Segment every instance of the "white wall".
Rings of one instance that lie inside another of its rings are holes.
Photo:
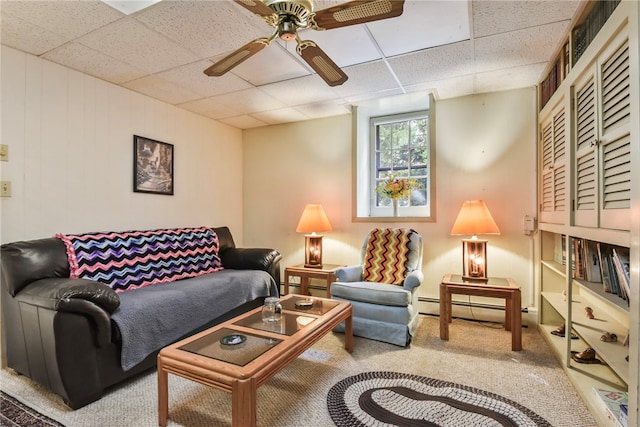
[[[91,231],[210,225],[229,225],[238,244],[242,243],[242,132],[237,129],[169,105],[27,54],[2,46],[2,144],[9,145],[9,162],[0,163],[2,179],[12,181],[12,198],[1,198],[1,242],[47,237],[57,232],[77,233]],[[133,134],[174,144],[174,173],[175,195],[169,196],[133,192]]]
[[[523,306],[534,306],[532,268],[533,238],[524,235],[522,223],[524,214],[535,215],[536,209],[535,171],[536,161],[536,122],[535,89],[529,89],[464,97],[436,102],[436,174],[437,200],[436,223],[399,223],[418,230],[425,237],[425,252],[423,268],[426,280],[420,292],[423,297],[437,297],[439,281],[445,273],[461,273],[461,236],[450,236],[451,228],[462,202],[468,199],[485,199],[501,231],[500,236],[488,236],[488,271],[490,275],[513,277],[523,289]],[[294,232],[305,203],[322,203],[335,230],[324,236],[324,263],[357,264],[363,239],[370,228],[390,223],[352,222],[352,149],[351,116],[345,116],[253,129],[244,132],[244,220],[245,242],[248,246],[276,247],[283,255],[283,267],[303,262],[304,236]],[[420,309],[428,312],[433,308],[426,305]]]

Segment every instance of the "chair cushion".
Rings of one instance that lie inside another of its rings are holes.
[[[411,303],[412,293],[400,287],[390,286],[387,284],[364,282],[336,282],[331,285],[331,296],[351,301],[359,301],[367,303],[400,307],[406,307]]]
[[[363,281],[383,283],[398,285],[402,285],[406,276],[409,248],[410,234],[416,232],[412,229],[394,228],[387,228],[383,229],[375,228],[369,234],[363,262]]]

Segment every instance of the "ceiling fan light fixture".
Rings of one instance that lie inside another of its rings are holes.
[[[287,42],[296,40],[296,25],[291,21],[287,19],[280,20],[278,27],[278,35],[280,39]]]

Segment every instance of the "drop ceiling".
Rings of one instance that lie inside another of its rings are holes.
[[[300,38],[313,40],[348,74],[349,80],[341,86],[329,87],[295,54],[295,44],[278,40],[222,77],[208,77],[202,72],[213,63],[251,40],[270,35],[273,29],[257,16],[230,0],[162,1],[128,16],[98,0],[14,1],[1,3],[1,40],[3,44],[241,129],[350,113],[351,105],[378,98],[413,92],[432,92],[437,99],[534,86],[538,83],[549,61],[561,42],[581,1],[406,1],[403,15],[396,18],[325,31],[301,30]],[[327,8],[343,1],[316,1],[316,10]]]

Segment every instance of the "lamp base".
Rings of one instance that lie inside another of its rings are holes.
[[[476,238],[476,239],[462,239],[463,253],[463,278],[471,280],[487,280],[486,267],[486,240],[482,240]]]
[[[305,236],[305,259],[304,268],[322,268],[322,235],[310,234]]]
[[[311,268],[320,269],[324,266],[321,264],[306,264],[305,262],[304,267],[307,268]]]

